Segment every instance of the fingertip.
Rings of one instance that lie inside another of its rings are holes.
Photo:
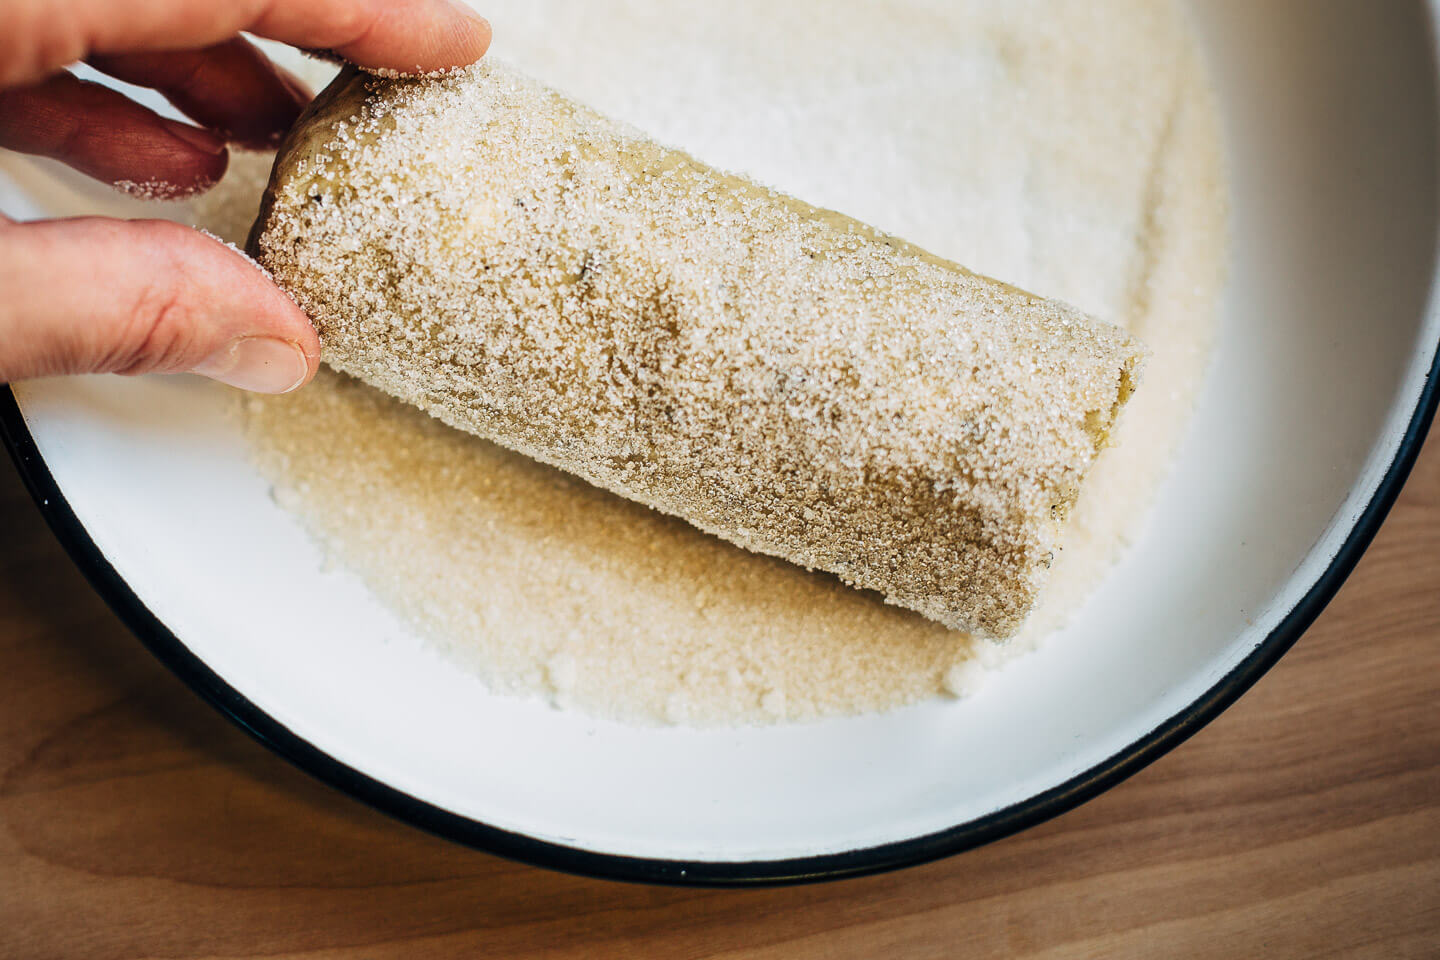
[[[0,146],[56,159],[128,193],[148,199],[174,199],[203,191],[221,179],[229,163],[224,141],[204,129],[166,119],[112,89],[64,73],[31,87],[0,92]]]
[[[489,49],[493,35],[490,23],[461,0],[409,0],[384,5],[363,35],[355,41],[336,47],[335,52],[365,69],[376,71],[392,71],[404,75],[422,75],[446,72],[467,66],[481,59]]]
[[[257,393],[274,395],[290,393],[306,384],[314,375],[308,359],[300,345],[291,341],[262,336],[250,336],[231,340],[193,368],[191,372],[239,389]]]
[[[63,158],[72,165],[107,182],[116,189],[134,198],[151,201],[178,201],[199,195],[214,187],[228,170],[229,152],[224,143],[201,129],[162,118],[160,125],[170,138],[153,137],[148,144],[133,138],[125,149],[104,158],[87,158],[90,162],[82,164],[79,159]],[[205,137],[218,146],[218,150],[198,141]]]
[[[305,367],[303,375],[287,392],[302,387],[310,382],[318,372],[321,362],[322,346],[317,332],[307,316],[296,306],[295,311],[299,321],[291,326],[293,335],[289,342],[294,344],[303,358]]]
[[[321,350],[318,334],[302,308],[282,289],[264,267],[238,247],[202,229],[195,229],[167,221],[146,221],[165,248],[163,255],[177,267],[186,266],[196,278],[225,293],[216,301],[226,303],[227,312],[235,312],[236,336],[268,337],[294,343],[306,358],[310,374],[318,366]]]
[[[209,254],[221,258],[224,273],[215,280],[229,289],[231,302],[249,304],[243,319],[235,323],[221,345],[190,368],[191,372],[249,392],[276,395],[292,392],[309,383],[318,371],[321,351],[318,334],[306,315],[290,296],[283,291],[263,267],[238,248],[204,231],[190,231],[192,243],[198,236],[210,245]]]
[[[418,0],[423,11],[405,10],[405,3],[391,7],[383,20],[384,32],[375,34],[376,39],[383,35],[387,47],[403,41],[414,49],[415,64],[404,63],[399,49],[383,51],[395,62],[375,65],[392,67],[402,72],[431,73],[443,72],[467,66],[481,59],[489,49],[493,36],[491,24],[463,0]]]
[[[311,383],[319,372],[320,360],[318,354],[312,356],[306,353],[307,366],[307,370],[300,382],[293,386],[287,393],[301,389]]]
[[[456,47],[453,66],[464,66],[476,62],[487,53],[493,40],[493,28],[487,19],[455,0],[454,5],[463,7],[457,26]]]
[[[183,199],[203,193],[217,184],[227,172],[230,157],[226,141],[208,130],[167,118],[161,118],[160,125],[179,145],[178,150],[163,162],[157,162],[155,169],[163,175],[156,181],[154,195],[160,199]]]
[[[435,0],[451,11],[447,19],[438,25],[431,35],[434,47],[422,72],[441,72],[465,67],[480,60],[487,52],[494,36],[490,22],[459,0]]]

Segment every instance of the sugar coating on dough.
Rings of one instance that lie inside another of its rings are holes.
[[[329,363],[439,417],[749,548],[833,573],[947,625],[991,636],[1010,636],[1030,610],[1058,544],[1058,529],[1132,384],[1141,349],[1128,333],[950,264],[856,222],[705,167],[492,61],[445,78],[400,82],[351,72],[340,77],[281,155],[254,249],[318,324]]]
[[[822,575],[738,547],[438,421],[352,378],[324,371],[306,389],[280,397],[234,397],[251,456],[279,501],[314,538],[317,577],[359,580],[411,630],[390,642],[423,644],[500,694],[540,697],[561,708],[630,722],[765,723],[861,713],[974,690],[971,682],[1036,649],[1088,643],[1108,610],[1083,602],[1146,527],[1158,484],[1168,476],[1204,374],[1224,288],[1226,170],[1215,98],[1183,7],[1153,0],[892,1],[878,20],[871,0],[748,0],[690,9],[682,31],[662,0],[489,0],[500,52],[551,84],[695,154],[898,233],[954,261],[1067,301],[1130,330],[1150,347],[1144,381],[1085,481],[1039,605],[1020,634],[1003,643],[975,640]],[[194,221],[243,246],[271,172],[274,155],[237,153],[220,187],[187,202]],[[321,90],[336,71],[261,40],[268,54]],[[367,638],[356,637],[355,656],[368,657]]]
[[[828,572],[952,627],[998,638],[1014,634],[1031,608],[1056,550],[1061,523],[1131,388],[1144,349],[1123,330],[945,262],[858,223],[706,167],[584,107],[492,60],[441,79],[395,80],[348,72],[337,79],[282,151],[253,244],[261,261],[318,323],[328,363],[458,426],[747,547]]]

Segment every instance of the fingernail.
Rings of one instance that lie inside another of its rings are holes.
[[[307,357],[297,343],[267,337],[244,337],[232,341],[194,368],[192,372],[240,389],[264,394],[283,394],[298,388],[304,381],[308,373]]]
[[[165,129],[174,136],[188,145],[203,152],[215,155],[222,153],[226,147],[225,141],[206,130],[195,126],[168,119],[161,119]]]

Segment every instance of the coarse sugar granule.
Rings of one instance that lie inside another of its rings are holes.
[[[1024,649],[1062,620],[1117,555],[1163,475],[1203,372],[1224,268],[1224,190],[1216,112],[1182,15],[1167,3],[892,3],[859,37],[836,4],[744,2],[667,19],[659,2],[568,2],[494,3],[499,51],[537,75],[693,153],[909,237],[938,253],[1127,326],[1153,348],[1147,379],[1075,509],[1045,603],[1024,637],[1003,647],[971,640],[824,577],[741,551],[560,474],[453,431],[334,374],[290,398],[252,401],[246,428],[281,501],[294,508],[331,552],[432,639],[503,690],[542,693],[591,712],[640,720],[751,722],[887,708],[947,690],[968,694],[981,679],[980,670]]]

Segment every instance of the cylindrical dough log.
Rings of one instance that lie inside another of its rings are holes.
[[[1123,331],[1052,302],[965,270],[857,222],[706,167],[489,60],[442,79],[384,79],[348,70],[323,93],[282,149],[249,247],[314,320],[330,364],[463,429],[485,437],[746,547],[831,573],[952,627],[998,638],[1012,635],[1031,608],[1056,550],[1065,512],[1131,390],[1144,349]]]

